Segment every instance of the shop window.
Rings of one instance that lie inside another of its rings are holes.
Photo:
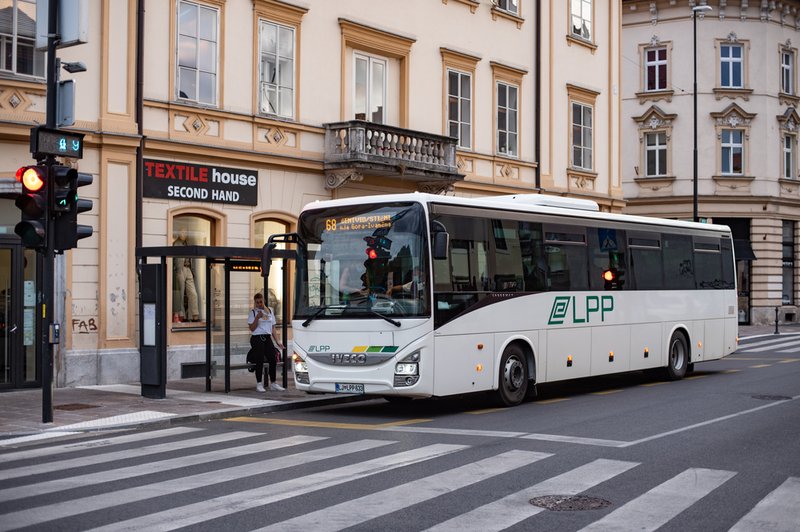
[[[781,303],[784,305],[794,305],[794,233],[795,225],[793,221],[784,220],[782,230],[782,299]]]
[[[267,304],[274,311],[278,324],[282,323],[283,315],[283,305],[284,297],[283,282],[282,259],[274,259],[267,281],[269,292]],[[270,219],[264,219],[255,222],[254,234],[254,246],[261,249],[271,235],[287,233],[291,230],[288,223],[282,220]],[[251,293],[263,292],[264,280],[260,274],[253,274],[251,281]],[[280,249],[285,249],[285,244],[278,243],[276,247]]]
[[[195,257],[174,257],[172,261],[173,282],[172,287],[172,324],[174,328],[204,327],[207,318],[205,314],[206,292],[206,275],[203,260]],[[178,215],[173,220],[173,246],[213,246],[214,222],[208,218],[196,215]]]

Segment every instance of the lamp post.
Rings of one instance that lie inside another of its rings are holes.
[[[697,16],[699,12],[711,11],[713,7],[706,5],[699,5],[692,8],[693,28],[693,69],[694,73],[693,94],[693,104],[694,108],[693,117],[693,136],[694,140],[693,151],[693,221],[699,222],[698,203],[698,114],[697,91]]]

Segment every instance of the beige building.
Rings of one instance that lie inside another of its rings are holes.
[[[767,2],[686,0],[680,1],[623,1],[622,74],[622,173],[627,212],[683,219],[693,218],[694,83],[693,8],[699,13],[696,22],[697,95],[698,217],[731,226],[736,243],[740,323],[774,323],[777,307],[781,320],[797,321],[798,279],[796,262],[800,213],[800,192],[798,146],[798,45],[800,41],[800,1]]]
[[[94,227],[94,235],[57,259],[56,318],[65,325],[56,360],[57,383],[62,386],[139,380],[139,326],[136,249],[179,244],[259,249],[269,235],[293,230],[301,207],[315,200],[419,190],[462,196],[541,192],[595,199],[608,212],[623,208],[620,165],[620,3],[615,0],[402,0],[91,0],[89,44],[58,50],[62,61],[84,61],[88,72],[61,75],[77,80],[76,123],[71,129],[86,134],[84,158],[74,163],[95,177],[88,191],[95,208],[80,219]],[[38,384],[32,334],[36,254],[23,250],[13,230],[20,216],[13,199],[20,190],[13,176],[17,167],[31,163],[28,141],[30,126],[45,122],[44,54],[33,49],[34,0],[0,0],[0,33],[5,51],[0,73],[0,280],[7,289],[5,320],[9,334],[5,335],[0,388]],[[178,377],[181,363],[204,359],[207,327],[219,343],[223,298],[218,265],[206,269],[201,259],[170,260],[167,284],[169,321],[169,376]],[[260,278],[245,274],[231,285],[232,320],[242,321]],[[270,275],[271,304],[285,299],[275,267]]]

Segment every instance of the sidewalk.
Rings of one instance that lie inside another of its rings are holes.
[[[165,400],[149,399],[141,396],[139,383],[55,389],[53,393],[53,423],[42,424],[42,389],[21,390],[0,393],[0,448],[67,434],[144,426],[167,426],[173,424],[236,416],[250,415],[360,400],[362,396],[327,394],[311,395],[295,390],[290,373],[288,390],[282,392],[270,391],[262,393],[256,391],[253,375],[245,371],[232,371],[231,376],[231,393],[224,393],[224,382],[221,375],[212,380],[212,391],[206,394],[204,378],[169,381]],[[775,325],[741,326],[739,330],[740,340],[749,337],[775,334]],[[781,325],[778,334],[800,334],[800,324]]]
[[[223,376],[212,379],[212,392],[205,393],[205,378],[187,379],[167,382],[166,399],[149,399],[141,396],[141,388],[138,383],[67,388],[56,388],[53,392],[53,423],[42,424],[42,389],[20,390],[0,393],[0,448],[60,436],[85,432],[146,426],[168,426],[172,424],[237,416],[242,416],[359,400],[362,396],[326,394],[313,395],[295,390],[290,373],[287,391],[255,391],[255,379],[251,373],[239,370],[231,372],[231,393],[225,394]]]

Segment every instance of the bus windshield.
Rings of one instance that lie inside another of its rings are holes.
[[[389,318],[396,323],[396,318],[430,316],[430,297],[428,288],[426,224],[423,207],[417,203],[394,203],[382,205],[357,205],[307,211],[302,214],[298,223],[299,243],[297,261],[295,318],[306,318],[307,322],[318,319]]]

